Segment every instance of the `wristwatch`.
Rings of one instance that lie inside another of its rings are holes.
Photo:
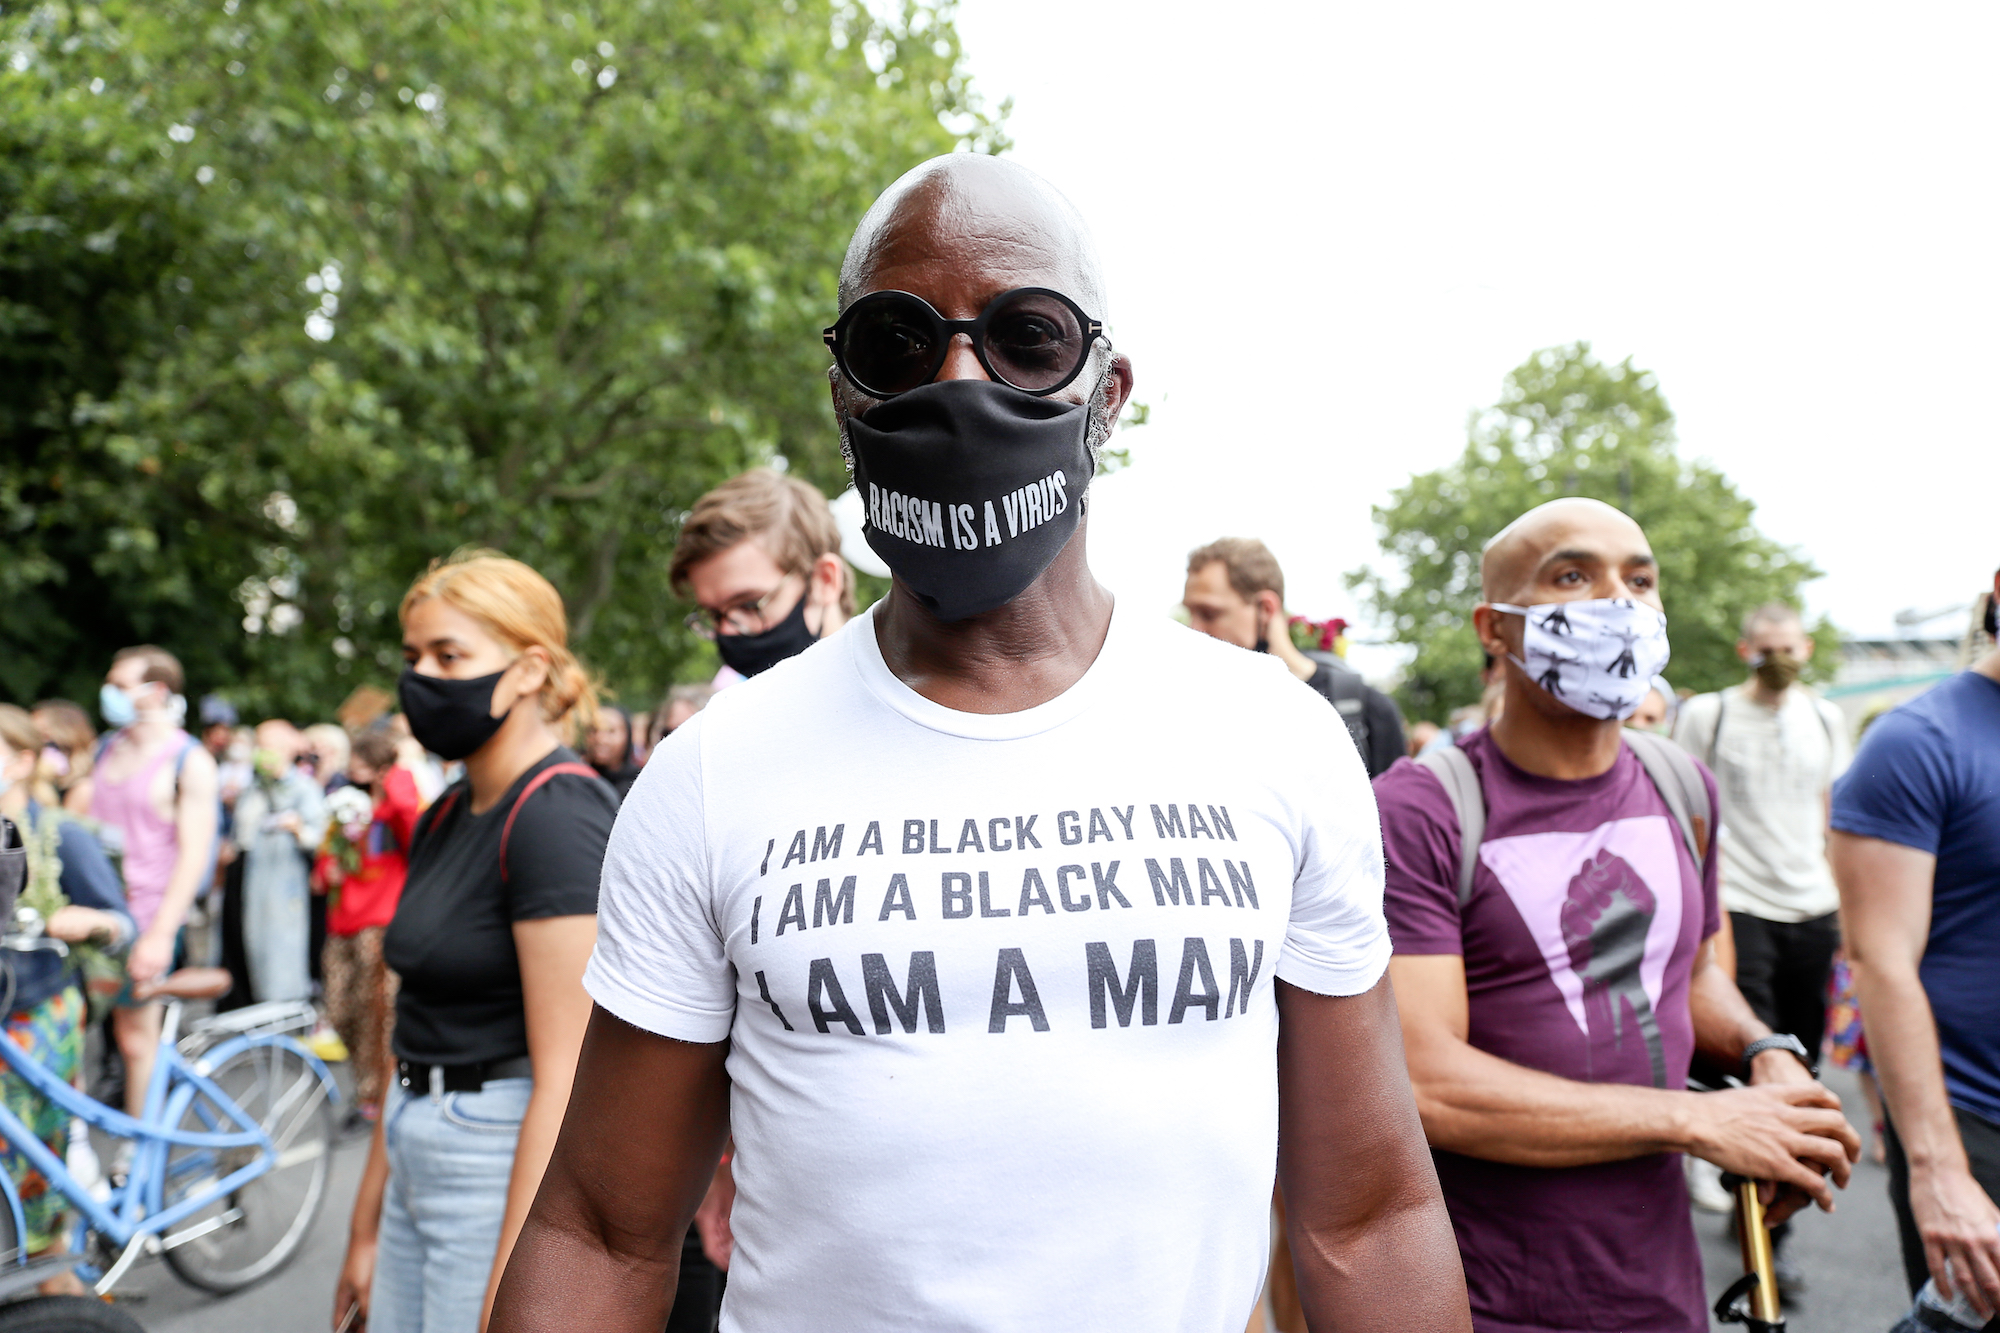
[[[1750,1043],[1745,1049],[1742,1056],[1742,1077],[1746,1083],[1751,1080],[1753,1062],[1756,1056],[1767,1050],[1782,1049],[1794,1055],[1816,1078],[1817,1068],[1805,1046],[1796,1036],[1786,1033],[1772,1033]]]

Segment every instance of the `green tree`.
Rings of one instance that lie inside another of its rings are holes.
[[[1673,415],[1653,375],[1626,361],[1606,366],[1581,342],[1537,352],[1508,375],[1498,404],[1472,415],[1466,451],[1447,467],[1415,476],[1372,512],[1389,566],[1351,572],[1349,586],[1362,591],[1393,640],[1417,649],[1398,693],[1409,716],[1442,722],[1452,707],[1478,699],[1482,653],[1471,626],[1471,610],[1480,601],[1479,562],[1484,543],[1520,514],[1552,498],[1578,494],[1605,501],[1628,513],[1645,529],[1660,566],[1672,652],[1669,676],[1676,687],[1708,692],[1743,678],[1734,650],[1743,613],[1772,600],[1798,605],[1800,587],[1821,574],[1801,553],[1770,540],[1754,527],[1754,506],[1712,465],[1682,459],[1676,451]],[[1831,625],[1821,621],[1815,666],[1830,671],[1838,641]]]
[[[0,523],[0,696],[91,691],[111,648],[149,638],[182,654],[197,689],[221,688],[248,706],[320,714],[357,682],[387,682],[399,665],[396,599],[427,560],[465,544],[494,545],[537,566],[565,593],[579,651],[634,701],[650,696],[709,651],[683,631],[664,571],[680,518],[699,492],[757,462],[787,466],[830,491],[843,484],[817,332],[834,312],[836,266],[853,222],[883,185],[922,158],[959,146],[998,151],[1005,141],[967,84],[949,0],[885,7],[821,0],[626,0],[613,4],[464,0],[449,6],[381,0],[106,0],[0,12]]]

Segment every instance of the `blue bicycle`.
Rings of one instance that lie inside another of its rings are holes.
[[[103,1295],[143,1257],[159,1254],[182,1280],[213,1293],[229,1293],[273,1274],[298,1252],[323,1202],[336,1134],[337,1086],[324,1064],[290,1035],[311,1020],[310,1005],[260,1005],[196,1024],[182,1035],[183,1001],[213,997],[228,988],[227,974],[215,969],[188,969],[169,978],[159,993],[167,1002],[161,1045],[139,1118],[101,1104],[51,1074],[12,1041],[0,1036],[0,1057],[11,1072],[59,1107],[105,1134],[134,1142],[131,1169],[100,1198],[78,1182],[61,1159],[0,1104],[0,1138],[25,1157],[80,1215],[67,1252],[32,1260],[20,1247],[26,1221],[18,1191],[8,1174],[0,1171],[0,1301],[7,1301],[68,1268]],[[99,1302],[67,1297],[0,1305],[0,1331],[135,1328],[127,1316]],[[38,918],[0,939],[0,961],[8,951],[64,947],[40,935]]]

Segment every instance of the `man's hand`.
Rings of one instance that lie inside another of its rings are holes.
[[[1762,1052],[1752,1061],[1751,1086],[1789,1085],[1794,1086],[1820,1086],[1811,1071],[1791,1052],[1781,1049],[1771,1049]],[[1764,1180],[1760,1189],[1767,1227],[1775,1227],[1811,1203],[1811,1196],[1793,1186]]]
[[[1860,1151],[1860,1138],[1844,1117],[1837,1096],[1809,1078],[1803,1082],[1778,1082],[1685,1097],[1688,1121],[1682,1136],[1693,1154],[1737,1174],[1797,1189],[1830,1213],[1834,1208],[1833,1192],[1823,1172],[1831,1173],[1834,1187],[1845,1188]]]
[[[733,1232],[731,1226],[731,1217],[736,1192],[729,1160],[726,1156],[719,1165],[706,1195],[695,1213],[694,1224],[699,1234],[703,1253],[718,1269],[727,1272],[733,1253]]]
[[[1912,1163],[1909,1187],[1910,1203],[1916,1226],[1923,1240],[1928,1268],[1941,1293],[1949,1299],[1961,1294],[1988,1320],[2000,1309],[2000,1209],[1963,1166],[1921,1168]]]
[[[126,971],[135,983],[142,985],[157,981],[171,967],[174,943],[172,935],[163,938],[148,930],[134,943],[126,959]]]

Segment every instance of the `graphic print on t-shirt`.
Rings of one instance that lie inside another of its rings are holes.
[[[1137,801],[1022,815],[864,820],[855,840],[846,821],[766,838],[749,903],[747,948],[738,962],[762,1005],[785,1031],[858,1036],[942,1034],[967,1027],[993,1034],[1048,1031],[1055,1022],[1096,1030],[1221,1021],[1249,1014],[1252,995],[1274,962],[1258,881],[1227,804]],[[979,954],[980,976],[940,976],[940,968],[972,964],[954,934],[1002,920],[1023,922]],[[1098,938],[1056,945],[1034,923],[1088,913],[1104,923]],[[893,952],[843,949],[840,931],[860,921],[856,938],[878,943],[883,924],[910,928],[909,946]],[[1157,908],[1172,910],[1171,933],[1161,928]],[[966,1011],[968,993],[989,1001]]]
[[[1587,832],[1548,832],[1491,839],[1480,846],[1480,857],[1502,886],[1535,939],[1553,981],[1586,1041],[1593,1078],[1600,1056],[1625,1064],[1627,1034],[1639,1041],[1654,1086],[1666,1087],[1665,1056],[1657,1017],[1666,966],[1682,930],[1681,878],[1675,832],[1667,816],[1652,815],[1610,821]]]

